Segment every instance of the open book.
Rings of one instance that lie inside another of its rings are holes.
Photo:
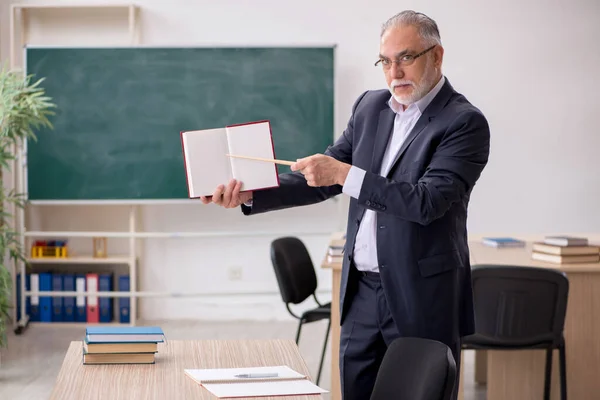
[[[328,392],[314,384],[305,376],[293,370],[287,366],[269,366],[267,367],[239,368],[207,369],[185,369],[184,372],[193,380],[203,386],[214,395],[220,398],[293,395],[318,394]],[[277,375],[270,377],[236,377],[236,375],[251,375],[253,374]]]
[[[227,154],[271,159],[275,159],[271,130],[270,121],[259,121],[243,124],[233,125],[221,128],[180,132],[185,170],[187,181],[189,198],[197,198],[201,196],[211,196],[219,184],[227,185],[232,178],[242,182],[242,191],[258,190],[278,186],[279,180],[276,165],[268,162],[228,157]]]

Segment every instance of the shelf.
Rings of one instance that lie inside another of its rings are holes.
[[[11,6],[15,9],[54,9],[58,8],[62,9],[69,8],[101,8],[105,9],[110,8],[124,8],[128,9],[131,7],[138,7],[134,4],[124,4],[86,3],[56,3],[52,4],[14,4]]]
[[[77,322],[65,322],[57,321],[49,322],[33,321],[29,321],[27,325],[39,327],[37,326],[58,327],[70,328],[77,327],[100,326],[128,326],[133,325],[130,323],[111,322],[99,323]]]
[[[80,256],[74,251],[72,256],[64,258],[52,257],[30,257],[34,254],[54,255],[56,253],[27,253],[26,261],[16,260],[15,276],[19,272],[23,277],[27,272],[27,265],[39,266],[44,265],[53,265],[56,270],[65,270],[59,265],[73,265],[81,273],[99,268],[104,269],[101,265],[126,265],[130,278],[130,291],[90,292],[68,292],[64,291],[40,292],[25,291],[22,279],[23,289],[20,294],[21,320],[14,319],[16,326],[15,333],[20,334],[28,323],[38,326],[57,327],[75,327],[111,325],[122,326],[134,325],[137,318],[137,284],[138,253],[136,237],[179,237],[177,233],[168,235],[137,233],[135,228],[137,219],[136,214],[139,205],[137,201],[125,202],[102,202],[90,201],[98,205],[111,204],[130,204],[128,232],[89,232],[66,232],[61,237],[99,237],[127,238],[129,242],[129,251],[125,254],[117,254],[103,258],[92,257],[96,252],[83,252]],[[10,5],[9,28],[10,47],[9,52],[10,68],[24,68],[22,55],[18,51],[40,39],[29,35],[35,31],[30,29],[32,16],[36,18],[51,17],[49,22],[64,24],[65,12],[69,11],[69,17],[78,22],[83,17],[93,17],[96,12],[102,10],[109,11],[95,22],[110,20],[107,29],[114,29],[112,16],[119,15],[127,30],[127,38],[131,46],[140,46],[139,6],[129,0],[108,0],[108,3],[97,0],[84,1],[78,0],[48,0],[34,4],[14,4]],[[25,305],[25,299],[29,296],[65,297],[88,296],[119,298],[131,298],[130,317],[132,322],[126,323],[114,322],[104,323],[70,322],[30,322]],[[10,164],[14,166],[12,189],[19,193],[27,193],[26,174],[27,156],[24,148],[18,145],[15,160]],[[26,207],[16,209],[15,224],[19,233],[19,241],[23,249],[27,247],[25,238],[31,236],[56,237],[55,233],[41,232],[26,232]],[[12,294],[12,302],[16,305],[18,301],[15,289]],[[74,202],[73,204],[85,204],[89,202]],[[46,201],[41,201],[39,205],[45,205]],[[49,204],[60,204],[62,201],[54,202]],[[50,43],[44,35],[44,42]],[[14,286],[16,277],[12,276]],[[110,38],[109,45],[114,40]],[[194,203],[190,198],[188,203]],[[66,205],[73,205],[68,201]]]
[[[60,258],[45,257],[41,258],[27,258],[27,262],[31,264],[129,264],[130,258],[126,256],[117,256],[102,258],[96,258],[89,256],[70,256],[72,257]]]

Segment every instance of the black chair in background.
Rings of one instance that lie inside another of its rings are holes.
[[[558,270],[534,267],[499,265],[478,265],[473,268],[472,273],[476,327],[474,334],[463,338],[463,349],[509,350],[530,349],[546,349],[546,360],[544,394],[544,400],[550,400],[550,393],[553,349],[559,349],[560,382],[561,400],[567,400],[566,353],[563,331],[568,298],[569,284],[566,274]]]
[[[295,237],[285,237],[274,240],[271,244],[271,259],[282,298],[289,313],[299,320],[295,343],[299,343],[300,334],[303,324],[325,319],[329,321],[325,336],[316,382],[319,384],[331,323],[331,303],[321,304],[316,297],[317,281],[315,269],[309,254],[303,242]],[[299,304],[305,301],[311,295],[319,307],[304,311],[300,317],[290,309],[290,304]]]
[[[449,400],[452,395],[456,381],[457,372],[455,360],[449,347],[438,341],[420,338],[404,337],[394,340],[387,349],[378,373],[370,400]]]

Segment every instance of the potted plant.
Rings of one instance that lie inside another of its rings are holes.
[[[24,196],[12,188],[6,187],[6,183],[1,174],[11,170],[11,163],[15,159],[16,149],[27,139],[36,140],[34,129],[44,127],[53,128],[47,116],[54,115],[52,110],[55,106],[40,85],[43,81],[43,78],[33,82],[33,77],[18,70],[11,70],[4,66],[0,71],[0,164],[4,169],[0,171],[0,178],[2,182],[0,186],[0,348],[6,347],[6,331],[11,321],[9,311],[14,306],[11,301],[12,283],[12,278],[9,267],[10,263],[20,260],[25,262],[25,254],[20,242],[17,230],[14,225],[14,216],[11,211],[24,206]]]

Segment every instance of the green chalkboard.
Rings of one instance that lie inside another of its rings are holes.
[[[212,128],[265,119],[271,121],[276,158],[292,160],[325,150],[333,142],[334,84],[334,47],[254,48],[196,48],[148,47],[126,48],[32,48],[26,48],[26,73],[45,78],[43,86],[58,108],[51,120],[55,129],[36,131],[39,140],[27,142],[27,188],[29,200],[136,200],[185,199],[187,195],[179,131]],[[281,172],[290,169],[284,166]]]

